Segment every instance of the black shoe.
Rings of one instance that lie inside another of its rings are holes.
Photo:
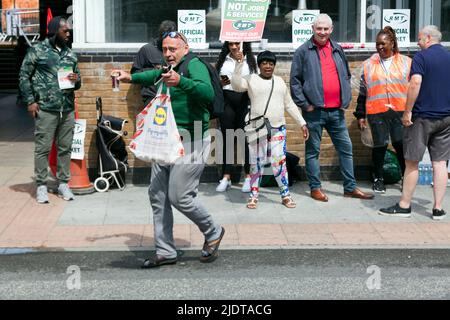
[[[398,203],[393,206],[387,208],[383,208],[379,210],[379,214],[381,215],[390,216],[404,217],[407,218],[411,217],[411,207],[407,208],[408,209],[402,208],[400,207]]]
[[[144,269],[155,268],[159,267],[163,265],[169,265],[176,264],[177,262],[177,258],[166,258],[162,256],[156,255],[153,259],[149,259],[145,260],[141,267],[142,268]]]
[[[437,209],[433,209],[432,218],[434,220],[441,220],[446,216],[446,212],[442,209],[441,210]]]
[[[206,240],[203,246],[201,254],[200,261],[204,263],[208,263],[212,262],[216,260],[218,256],[218,251],[220,244],[225,232],[225,230],[222,226],[222,230],[220,235],[218,239],[208,242]]]
[[[373,187],[372,188],[375,193],[379,193],[383,194],[387,191],[386,190],[383,179],[375,179],[373,183]]]

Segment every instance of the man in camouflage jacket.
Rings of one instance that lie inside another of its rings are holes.
[[[35,172],[37,188],[37,202],[42,203],[48,203],[47,185],[48,171],[48,158],[53,140],[55,140],[58,152],[57,159],[58,163],[57,176],[59,184],[58,195],[66,200],[73,200],[73,195],[68,185],[70,178],[71,147],[73,138],[74,122],[74,91],[81,87],[81,79],[76,56],[67,45],[69,40],[69,23],[61,17],[55,17],[49,24],[48,38],[29,50],[23,62],[20,72],[20,88],[24,101],[28,107],[28,111],[35,120]],[[72,84],[73,88],[67,89],[59,88],[62,83],[58,79],[58,72],[68,72],[66,83]]]

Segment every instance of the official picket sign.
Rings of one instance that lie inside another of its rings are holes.
[[[271,1],[269,0],[258,0],[254,1],[244,0],[224,0],[222,15],[222,22],[220,36],[220,41],[228,41],[239,42],[243,41],[247,42],[252,41],[258,41],[262,39],[268,9]]]
[[[190,48],[195,49],[204,49],[208,48],[208,44],[206,42],[206,17],[205,10],[178,10],[178,31],[184,34],[188,41]]]
[[[314,21],[316,17],[320,14],[320,10],[293,10],[292,19],[292,42],[294,49],[296,49],[308,40],[310,39],[313,34],[312,27]]]
[[[72,144],[72,148],[71,159],[79,160],[83,160],[84,158],[84,143],[86,132],[86,119],[76,119],[75,122],[74,131],[74,135]]]
[[[410,47],[410,25],[411,21],[410,14],[410,9],[390,9],[388,10],[383,10],[383,28],[387,26],[391,26],[395,30],[398,42],[399,47]]]

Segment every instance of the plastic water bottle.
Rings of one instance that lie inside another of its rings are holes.
[[[427,164],[425,165],[424,166],[424,179],[423,184],[429,186],[433,181],[433,169],[431,166],[431,164]]]
[[[429,185],[430,183],[430,169],[428,164],[426,165],[424,165],[424,185]]]
[[[420,185],[424,185],[425,183],[425,178],[424,173],[425,175],[424,165],[419,163],[419,177],[418,184]]]
[[[428,164],[427,167],[428,167],[427,174],[427,183],[425,184],[430,185],[433,183],[433,169],[431,164]]]

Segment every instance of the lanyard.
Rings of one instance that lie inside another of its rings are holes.
[[[380,62],[383,69],[387,77],[388,75],[389,77],[389,71],[386,66],[382,58],[380,56]],[[392,60],[390,66],[391,66],[393,62]],[[391,59],[393,59],[392,57]]]
[[[391,108],[393,107],[390,102],[390,93],[388,87],[389,82],[390,78],[390,74],[388,69],[387,69],[385,64],[384,63],[383,59],[380,56],[380,61],[382,68],[385,73],[386,77],[386,83],[385,85],[386,89],[386,93],[388,102],[389,103],[385,105],[389,108]],[[390,66],[392,66],[393,61],[392,60]]]

